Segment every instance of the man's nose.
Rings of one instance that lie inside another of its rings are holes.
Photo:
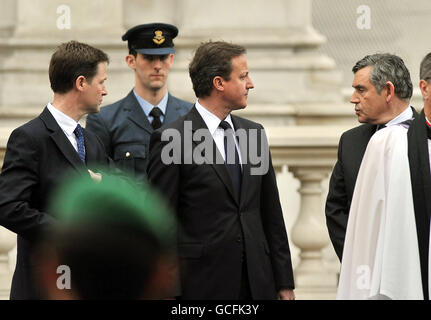
[[[250,77],[249,80],[247,84],[247,89],[253,89],[254,87],[253,81],[252,81]]]
[[[154,69],[159,70],[162,68],[162,63],[160,59],[161,58],[155,58],[153,61],[153,65]]]
[[[355,104],[359,103],[359,99],[355,92],[351,95],[350,102],[350,103]]]

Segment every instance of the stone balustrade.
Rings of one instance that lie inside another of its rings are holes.
[[[322,187],[322,183],[330,175],[337,156],[338,141],[341,133],[349,128],[344,126],[294,126],[290,127],[267,128],[273,162],[276,171],[280,173],[283,166],[287,166],[288,170],[293,173],[294,177],[299,180],[300,185],[298,190],[300,198],[299,211],[294,224],[289,233],[291,243],[299,249],[299,260],[294,270],[296,287],[296,294],[298,299],[335,299],[338,280],[338,270],[339,264],[331,246],[330,250],[332,267],[328,266],[328,262],[324,258],[324,249],[331,245],[326,225],[323,205],[326,198],[326,193]],[[288,208],[283,208],[285,214],[292,214]]]
[[[8,299],[9,297],[10,285],[11,287],[12,273],[11,262],[9,258],[9,253],[13,250],[16,245],[16,235],[8,230],[0,226],[0,299]],[[2,168],[5,151],[7,140],[11,132],[11,129],[2,127],[0,130],[0,168]]]
[[[338,261],[335,261],[335,267],[328,267],[328,261],[325,262],[324,249],[331,246],[324,217],[323,202],[326,197],[322,183],[329,175],[335,162],[339,135],[349,127],[321,126],[293,126],[289,127],[270,127],[265,129],[269,140],[273,163],[279,178],[283,176],[282,170],[285,166],[292,173],[294,178],[299,180],[299,195],[300,199],[299,212],[292,212],[288,202],[283,208],[286,221],[296,217],[295,221],[288,229],[289,238],[293,254],[295,249],[299,250],[299,257],[293,256],[295,268],[296,294],[298,299],[334,299],[336,294]],[[11,273],[10,263],[8,254],[14,248],[16,239],[15,235],[0,226],[0,298],[7,298],[10,285]],[[7,140],[12,128],[1,128],[0,133],[0,163],[2,163]],[[287,184],[288,192],[296,192],[294,184]],[[285,192],[284,188],[280,188],[282,203]]]

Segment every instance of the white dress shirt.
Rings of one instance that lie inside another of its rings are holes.
[[[195,105],[197,110],[203,119],[209,130],[213,138],[220,153],[226,162],[225,156],[224,141],[224,130],[221,128],[219,128],[219,124],[223,121],[221,120],[215,115],[209,111],[204,107],[197,101]],[[234,139],[235,141],[237,151],[239,156],[239,160],[242,168],[242,163],[241,154],[238,143],[237,139]],[[233,130],[235,131],[235,128],[231,119],[230,113],[224,120],[229,123]]]
[[[411,107],[409,106],[400,114],[396,117],[390,121],[385,125],[386,127],[397,124],[401,123],[412,118],[413,116],[413,112]]]
[[[68,139],[71,143],[75,150],[78,152],[77,138],[74,132],[78,124],[75,120],[71,118],[56,108],[50,103],[48,103],[47,106],[48,109],[58,124],[65,134]]]

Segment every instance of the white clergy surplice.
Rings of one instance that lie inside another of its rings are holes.
[[[423,299],[419,253],[407,147],[407,129],[399,124],[377,131],[370,140],[363,158],[355,187],[350,210],[346,234],[337,299]]]

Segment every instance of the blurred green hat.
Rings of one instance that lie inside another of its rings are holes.
[[[176,221],[171,211],[165,201],[147,184],[136,183],[134,179],[104,174],[101,182],[97,183],[85,176],[71,178],[61,187],[51,203],[51,211],[58,220],[60,226],[65,227],[116,227],[124,227],[139,231],[148,232],[158,240],[160,245],[171,247],[176,241]]]

